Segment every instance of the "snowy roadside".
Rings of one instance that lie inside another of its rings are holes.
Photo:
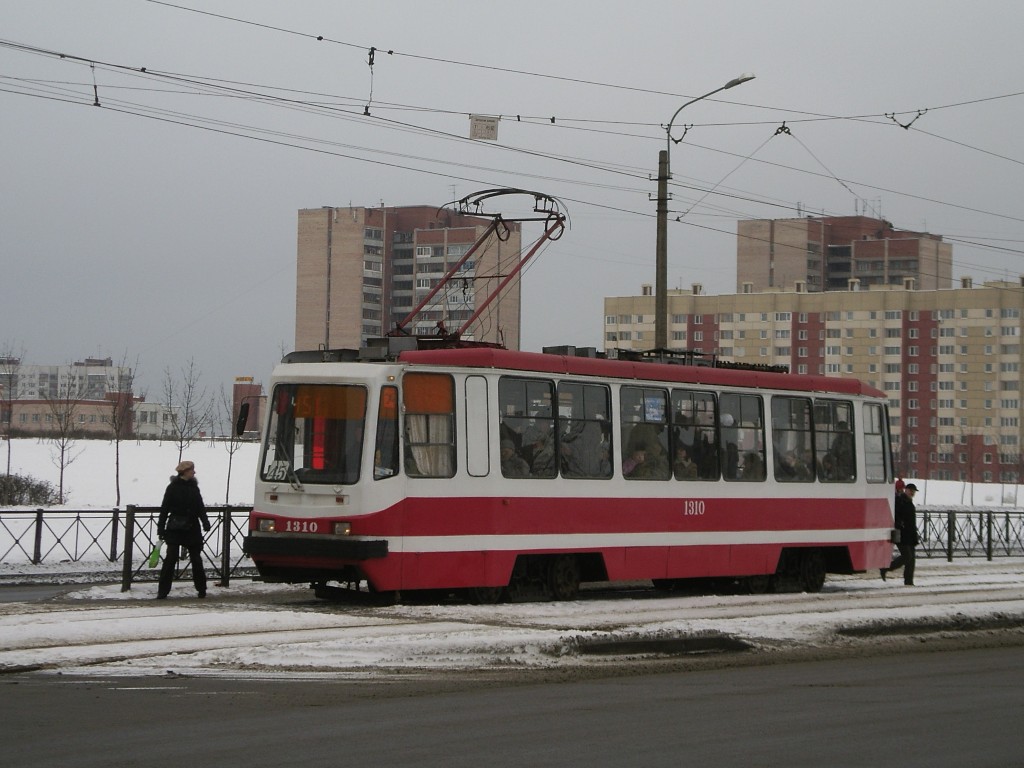
[[[155,584],[136,584],[129,593],[108,585],[77,589],[51,601],[0,605],[0,672],[33,669],[77,674],[130,675],[167,674],[269,676],[325,676],[364,679],[398,675],[467,672],[509,672],[534,670],[591,671],[619,664],[713,653],[774,654],[795,649],[831,649],[885,641],[895,635],[945,636],[974,630],[997,631],[1024,645],[1024,559],[919,561],[918,588],[871,576],[831,577],[819,594],[678,596],[634,589],[596,591],[572,602],[477,606],[455,604],[376,607],[333,604],[316,600],[307,588],[239,580],[226,589],[212,589],[206,601],[196,600],[188,584],[178,584],[168,601],[155,602]]]

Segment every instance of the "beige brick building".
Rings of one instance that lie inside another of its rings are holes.
[[[669,291],[669,347],[717,354],[727,361],[787,365],[792,372],[853,377],[870,383],[888,394],[897,472],[909,477],[994,482],[1018,482],[1024,472],[1021,455],[1022,385],[1022,313],[1024,309],[1024,282],[993,281],[977,287],[966,277],[957,288],[920,291],[908,283],[834,292],[783,291],[707,296],[698,285],[690,291]],[[605,298],[604,349],[647,350],[654,346],[654,296],[647,285],[640,295]]]
[[[895,229],[889,221],[861,216],[846,217],[814,217],[774,220],[742,220],[738,222],[737,253],[737,293],[751,293],[774,289],[794,290],[799,286],[808,292],[847,290],[852,282],[861,287],[893,285],[901,286],[909,279],[921,290],[951,288],[952,247],[938,235]]]
[[[368,338],[382,336],[403,320],[486,230],[491,220],[423,206],[385,208],[328,207],[298,211],[296,321],[295,349],[360,348]],[[462,267],[456,279],[435,295],[407,330],[412,333],[428,335],[436,332],[439,321],[451,332],[459,328],[521,258],[521,232],[519,224],[510,224],[508,239],[489,238]],[[515,279],[464,334],[464,338],[503,343],[510,349],[520,348],[520,282]]]

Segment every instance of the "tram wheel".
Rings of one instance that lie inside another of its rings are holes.
[[[548,585],[552,600],[569,600],[575,598],[578,594],[581,577],[579,563],[576,557],[572,555],[557,555],[550,560],[548,571]]]
[[[820,549],[806,549],[801,554],[798,565],[797,575],[800,587],[805,591],[811,593],[819,592],[824,584],[826,576],[825,559]]]

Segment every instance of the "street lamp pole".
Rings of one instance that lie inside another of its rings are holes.
[[[670,164],[670,150],[672,142],[672,129],[675,119],[684,108],[724,90],[729,89],[753,79],[755,75],[747,73],[732,80],[720,87],[685,103],[676,110],[666,128],[666,148],[659,152],[657,206],[656,263],[655,302],[655,348],[659,350],[668,349],[667,330],[667,244],[668,182],[671,177]]]

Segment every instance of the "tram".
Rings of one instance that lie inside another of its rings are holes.
[[[751,591],[818,591],[829,573],[850,574],[889,565],[893,527],[893,483],[885,394],[857,380],[762,371],[514,351],[488,346],[419,349],[412,339],[391,339],[411,348],[377,354],[363,350],[289,354],[274,372],[245,550],[267,582],[311,583],[320,594],[348,585],[393,598],[456,593],[474,602],[574,598],[582,582],[650,580],[657,587],[673,587],[694,579],[725,581]]]

